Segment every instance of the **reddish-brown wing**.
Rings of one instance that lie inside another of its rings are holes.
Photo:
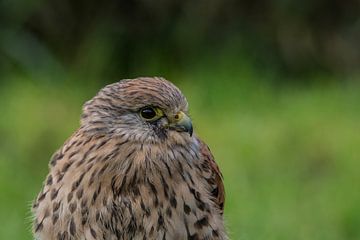
[[[200,143],[200,148],[201,154],[204,159],[204,164],[203,162],[202,167],[205,172],[209,172],[210,177],[207,177],[206,179],[210,185],[211,194],[212,194],[214,201],[221,211],[221,214],[223,214],[225,198],[225,192],[223,183],[222,179],[222,175],[217,164],[216,163],[212,154],[209,148],[204,142],[199,139],[198,140]]]

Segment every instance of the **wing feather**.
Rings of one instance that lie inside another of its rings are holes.
[[[203,168],[205,171],[209,171],[210,172],[210,176],[207,180],[210,186],[211,195],[212,195],[215,203],[219,208],[221,212],[222,215],[224,210],[225,197],[225,193],[223,181],[223,177],[217,164],[209,148],[204,142],[199,139],[198,140],[200,143],[200,151],[204,161]]]

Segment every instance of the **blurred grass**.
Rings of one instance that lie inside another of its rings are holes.
[[[245,67],[228,74],[224,65],[223,71],[214,70],[200,71],[190,70],[174,79],[188,98],[196,131],[210,146],[223,172],[227,194],[225,215],[231,239],[328,239],[360,239],[360,193],[359,189],[360,175],[360,108],[360,86],[354,82],[307,86],[283,86],[278,88],[257,80],[262,77]],[[1,106],[0,127],[0,223],[0,239],[31,239],[30,228],[30,203],[39,190],[47,170],[47,164],[51,155],[77,127],[82,104],[96,93],[100,86],[93,84],[85,86],[73,81],[53,82],[43,81],[19,74],[9,77],[6,82],[1,82],[0,95]]]

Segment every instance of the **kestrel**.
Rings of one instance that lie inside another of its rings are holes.
[[[194,134],[191,120],[188,115],[188,104],[186,99],[177,87],[165,79],[155,77],[123,80],[105,87],[93,98],[84,104],[80,127],[53,156],[49,165],[49,171],[43,187],[33,205],[34,220],[33,229],[35,238],[41,240],[78,240],[173,239],[227,239],[223,219],[224,197],[224,188],[220,171],[207,145]]]

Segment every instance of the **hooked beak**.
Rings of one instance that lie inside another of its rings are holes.
[[[172,119],[170,119],[169,129],[173,129],[180,132],[188,132],[191,137],[193,133],[193,128],[191,119],[184,113],[181,111],[175,115]]]

